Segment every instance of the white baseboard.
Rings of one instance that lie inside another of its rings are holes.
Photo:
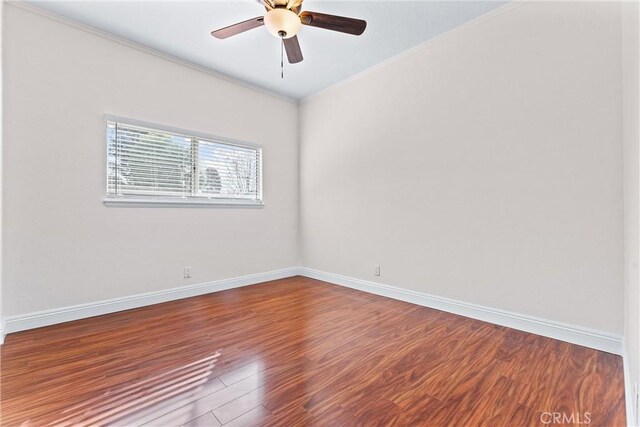
[[[623,355],[627,422],[628,426],[636,426],[633,401],[634,387],[630,375],[626,350],[621,336],[591,329],[460,301],[326,272],[303,267],[293,267],[274,271],[221,280],[126,297],[8,317],[0,320],[0,345],[6,334],[146,306],[284,278],[300,275],[338,285],[480,320],[616,354]]]
[[[298,275],[299,268],[286,268],[280,270],[215,281],[199,284],[119,298],[49,310],[4,318],[4,328],[2,335],[25,330],[121,311],[205,294]]]
[[[626,418],[628,427],[638,427],[638,422],[636,413],[638,408],[635,408],[635,391],[634,382],[631,378],[628,355],[628,350],[625,341],[624,345],[622,359],[623,357],[624,386],[625,384],[625,396]]]
[[[623,341],[621,336],[577,326],[497,309],[414,291],[394,287],[364,280],[347,277],[303,267],[292,267],[274,271],[176,288],[167,290],[66,307],[4,318],[0,324],[0,344],[6,334],[116,312],[220,291],[298,275],[304,276],[363,291],[476,319],[592,348],[616,354],[623,355]]]
[[[331,283],[379,295],[472,318],[483,321],[528,332],[619,355],[623,355],[623,337],[618,335],[582,327],[497,309],[414,291],[394,287],[364,280],[352,278],[303,267],[299,269],[301,275]]]

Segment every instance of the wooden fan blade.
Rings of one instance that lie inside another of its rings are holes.
[[[303,56],[301,50],[297,36],[295,36],[284,40],[284,44],[288,59],[289,63],[293,64],[301,62],[303,60]]]
[[[255,18],[228,26],[211,32],[211,35],[219,39],[224,39],[263,25],[264,25],[264,18],[261,16]]]
[[[302,24],[321,28],[355,35],[361,35],[366,28],[367,23],[363,20],[326,14],[305,11],[300,14]]]

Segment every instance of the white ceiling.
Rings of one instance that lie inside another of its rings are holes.
[[[495,1],[347,1],[305,0],[302,9],[365,19],[368,23],[365,33],[359,37],[316,28],[303,26],[298,36],[305,61],[294,65],[285,62],[285,80],[280,79],[280,41],[269,34],[263,26],[225,40],[214,39],[210,34],[212,30],[264,14],[264,9],[253,0],[213,1],[86,1],[67,1],[37,0],[30,3],[54,13],[125,38],[249,83],[295,99],[301,99],[377,64],[408,49],[435,37],[506,3]]]

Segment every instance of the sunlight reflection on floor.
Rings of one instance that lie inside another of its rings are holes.
[[[208,382],[214,378],[212,374],[213,368],[221,353],[218,351],[209,356],[185,365],[141,380],[135,383],[114,388],[101,395],[83,402],[67,409],[61,413],[61,417],[51,424],[58,426],[89,425],[130,425],[134,419],[142,419],[154,413],[158,406],[167,407],[186,403],[194,399],[206,386]]]

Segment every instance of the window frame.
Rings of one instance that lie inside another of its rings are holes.
[[[263,158],[262,145],[255,143],[194,131],[123,117],[105,114],[104,118],[105,154],[105,164],[106,194],[103,199],[103,204],[108,207],[185,207],[208,208],[212,207],[231,208],[260,208],[264,207],[263,184]],[[115,122],[119,124],[141,127],[157,131],[181,135],[192,139],[233,146],[258,150],[259,154],[259,172],[257,178],[258,198],[254,200],[229,198],[183,197],[173,197],[161,195],[152,195],[148,196],[138,195],[117,195],[109,194],[108,182],[109,176],[109,141],[107,129],[108,122]]]

